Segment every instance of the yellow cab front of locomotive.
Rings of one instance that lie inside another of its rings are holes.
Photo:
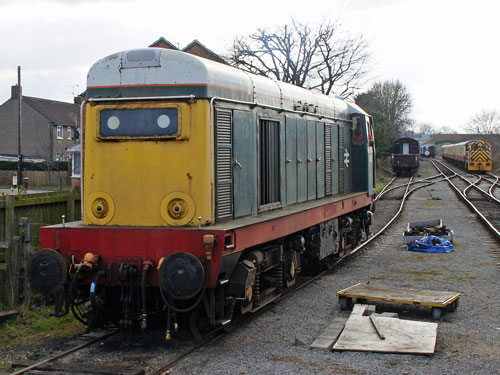
[[[86,116],[83,193],[84,197],[84,225],[123,226],[195,226],[212,222],[211,189],[210,106],[207,100],[174,102],[173,101],[143,101],[86,103]]]

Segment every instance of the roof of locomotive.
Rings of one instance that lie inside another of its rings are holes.
[[[216,97],[259,104],[303,112],[309,112],[342,119],[349,119],[351,113],[367,114],[360,107],[339,97],[328,96],[286,83],[247,73],[242,70],[180,51],[158,48],[144,48],[119,52],[97,61],[90,69],[87,79],[87,99],[104,98],[126,98],[172,96],[187,96],[192,95],[198,98],[211,98]]]
[[[450,147],[463,146],[467,146],[472,143],[484,143],[490,145],[488,142],[479,140],[470,140],[466,141],[458,143],[443,145],[442,148],[444,149]]]
[[[396,139],[393,143],[393,145],[396,144],[404,143],[417,144],[418,146],[419,142],[413,138],[407,137],[403,137]]]

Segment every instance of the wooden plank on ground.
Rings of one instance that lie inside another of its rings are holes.
[[[339,336],[344,328],[347,319],[343,318],[336,318],[332,320],[332,321],[324,331],[310,346],[312,348],[329,349]]]
[[[380,286],[369,284],[357,284],[337,292],[338,297],[358,298],[388,302],[392,302],[410,304],[415,304],[438,307],[443,307],[459,299],[461,293],[442,291],[407,288],[400,288],[384,286]]]
[[[376,312],[376,307],[375,305],[361,304],[355,304],[351,313],[351,314],[363,316],[364,315],[368,315],[372,314]]]
[[[7,318],[14,316],[18,314],[18,311],[16,310],[9,310],[11,311],[0,312],[0,321]]]
[[[351,315],[348,320],[342,333],[333,347],[333,351],[364,351],[390,353],[419,354],[424,354],[429,355],[434,353],[436,344],[438,323],[433,323],[421,322],[392,318],[376,317],[377,324],[384,333],[385,340],[381,340],[374,327],[371,322],[370,317],[364,316]]]

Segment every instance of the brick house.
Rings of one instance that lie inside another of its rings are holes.
[[[73,139],[75,130],[79,128],[79,106],[75,104],[31,97],[22,96],[22,152],[24,160],[53,161],[64,161],[69,160],[70,156],[67,149],[76,143]],[[11,98],[0,106],[0,160],[17,160],[18,148],[18,105],[19,91],[17,85],[12,87]]]
[[[227,62],[217,54],[206,47],[196,39],[182,49],[180,49],[161,36],[159,39],[149,46],[150,47],[164,48],[169,49],[178,50],[194,55],[215,61],[227,65]]]

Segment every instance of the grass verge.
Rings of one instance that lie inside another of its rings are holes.
[[[44,306],[33,310],[20,311],[19,315],[13,318],[0,322],[0,372],[10,370],[11,361],[29,358],[34,351],[45,350],[50,350],[50,343],[58,339],[69,338],[84,332],[85,327],[74,318],[72,313],[60,318],[50,316],[53,312],[53,307]]]

